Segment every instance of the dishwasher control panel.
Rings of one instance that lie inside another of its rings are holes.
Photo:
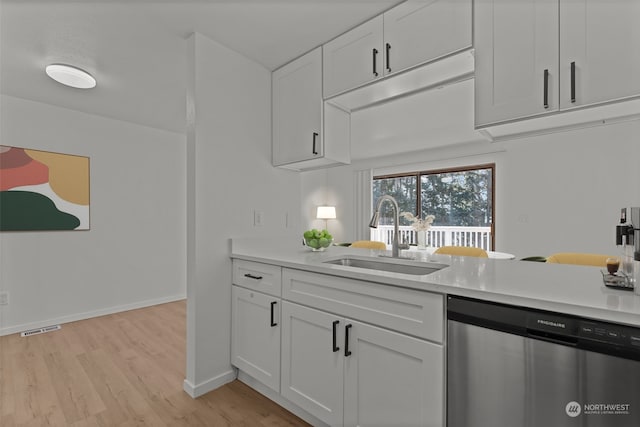
[[[447,313],[448,319],[496,330],[555,343],[631,359],[640,360],[640,328],[549,311],[541,310],[455,296],[447,296]]]

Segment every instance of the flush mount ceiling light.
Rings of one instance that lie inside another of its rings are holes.
[[[89,89],[96,86],[96,82],[95,78],[85,71],[73,66],[62,64],[52,64],[47,66],[45,70],[48,76],[60,83],[71,87],[83,89]]]

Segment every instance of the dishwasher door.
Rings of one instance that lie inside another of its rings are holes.
[[[448,326],[447,382],[447,427],[635,427],[640,426],[640,362],[621,358],[450,320]]]

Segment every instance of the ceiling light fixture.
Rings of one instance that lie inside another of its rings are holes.
[[[83,89],[89,89],[96,86],[96,82],[95,78],[85,71],[73,66],[62,64],[52,64],[47,66],[45,70],[48,76],[60,83],[71,87]]]

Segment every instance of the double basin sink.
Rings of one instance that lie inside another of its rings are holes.
[[[430,262],[423,262],[406,259],[396,258],[375,257],[355,256],[341,256],[341,257],[330,259],[322,263],[365,269],[392,272],[420,276],[430,274],[449,266],[445,264]]]

